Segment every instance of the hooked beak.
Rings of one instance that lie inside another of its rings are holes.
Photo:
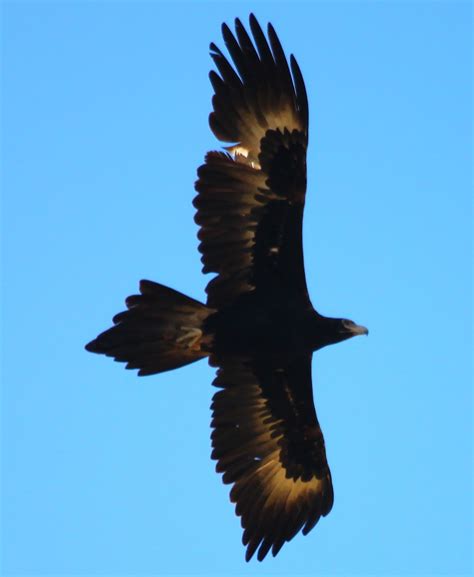
[[[354,336],[361,335],[368,335],[369,333],[368,329],[365,327],[361,325],[353,325],[355,326],[351,327],[351,332],[352,332]]]

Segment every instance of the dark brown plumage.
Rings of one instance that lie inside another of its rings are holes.
[[[272,25],[268,25],[268,41],[254,16],[249,16],[253,41],[239,20],[235,21],[235,35],[223,24],[223,37],[232,62],[212,43],[211,54],[217,69],[209,74],[214,91],[210,126],[217,138],[228,144],[226,152],[209,152],[197,175],[195,204],[204,272],[217,273],[207,286],[207,305],[150,281],[140,282],[140,294],[126,299],[128,310],[115,316],[114,325],[86,346],[87,350],[111,356],[146,375],[172,369],[207,356],[218,369],[214,385],[219,388],[212,401],[212,456],[225,483],[232,484],[230,496],[241,519],[247,561],[256,552],[261,561],[271,549],[273,555],[300,530],[306,535],[332,508],[333,492],[323,436],[314,409],[311,376],[311,361],[314,350],[368,331],[348,320],[323,317],[313,309],[308,294],[303,263],[302,224],[306,187],[306,152],[308,141],[308,103],[302,75],[293,55],[288,63]]]

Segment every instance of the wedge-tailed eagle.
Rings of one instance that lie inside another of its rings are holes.
[[[199,169],[194,202],[204,273],[216,273],[206,287],[206,305],[162,285],[146,280],[140,281],[140,294],[126,298],[127,310],[114,316],[113,325],[85,347],[88,351],[109,355],[142,375],[160,373],[207,357],[218,372],[213,384],[219,389],[212,399],[212,456],[225,484],[231,485],[230,498],[241,521],[247,561],[258,549],[257,558],[261,561],[271,549],[273,556],[301,530],[306,535],[333,506],[333,490],[322,432],[315,412],[311,375],[312,352],[324,347],[369,331],[349,320],[322,316],[313,308],[308,294],[303,260],[302,223],[306,189],[306,154],[308,142],[308,104],[304,81],[296,60],[292,55],[288,61],[271,23],[266,37],[255,17],[250,15],[250,35],[237,18],[234,34],[225,23],[221,30],[230,59],[213,43],[209,46],[216,69],[209,73],[214,92],[209,123],[216,138],[226,144],[224,151],[210,151]]]

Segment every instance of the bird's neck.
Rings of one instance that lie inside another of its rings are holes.
[[[344,339],[340,332],[341,323],[341,319],[322,316],[314,311],[308,318],[306,324],[306,335],[312,350],[315,351],[329,345],[337,343]]]

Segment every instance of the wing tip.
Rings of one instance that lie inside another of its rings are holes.
[[[217,139],[224,142],[240,142],[257,157],[259,142],[267,127],[287,125],[307,133],[307,104],[299,99],[303,94],[301,73],[295,72],[296,66],[294,57],[287,58],[272,23],[268,22],[266,35],[252,11],[249,15],[250,37],[240,17],[234,19],[233,29],[224,21],[221,26],[221,33],[228,52],[226,56],[212,41],[210,45],[210,53],[219,72],[221,79],[216,90],[215,76],[210,76],[214,89],[213,106],[214,114],[211,118],[210,126]]]

